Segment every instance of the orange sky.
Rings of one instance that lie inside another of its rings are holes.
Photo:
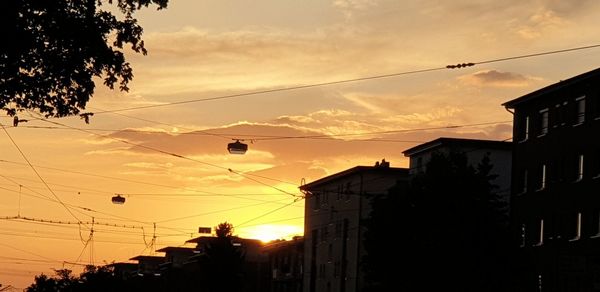
[[[247,237],[288,237],[302,233],[303,202],[276,189],[295,194],[302,178],[308,182],[356,165],[371,165],[384,158],[396,167],[408,165],[401,153],[406,148],[442,136],[501,139],[511,138],[510,123],[474,127],[361,135],[365,133],[508,121],[513,118],[499,104],[541,87],[598,67],[600,48],[576,52],[381,79],[278,92],[211,101],[95,115],[88,126],[78,118],[54,119],[58,123],[89,132],[67,129],[36,129],[31,126],[64,127],[37,120],[7,130],[44,180],[79,220],[130,226],[125,228],[96,225],[93,240],[84,248],[91,226],[0,220],[0,284],[27,287],[36,273],[52,273],[51,267],[60,268],[63,261],[101,264],[150,253],[154,222],[157,226],[155,248],[183,244],[201,226],[211,227],[225,220],[239,226],[234,232]],[[144,28],[148,56],[128,55],[136,74],[129,93],[112,92],[100,86],[88,110],[115,109],[205,98],[409,71],[596,44],[599,39],[600,2],[591,0],[568,1],[548,0],[524,1],[447,1],[305,0],[209,1],[173,0],[166,11],[147,10],[138,15]],[[0,135],[0,218],[18,215],[57,221],[77,221],[54,198],[2,131]],[[254,140],[245,156],[232,156],[225,149],[231,138]],[[301,136],[332,135],[331,139],[281,139],[265,140],[263,136]],[[117,192],[128,199],[124,205],[113,205],[109,199]],[[257,180],[262,184],[228,171],[228,167]],[[9,126],[12,120],[1,115],[0,122]],[[149,148],[187,157],[182,159]]]

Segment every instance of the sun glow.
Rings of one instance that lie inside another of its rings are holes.
[[[258,239],[265,243],[273,240],[280,239],[290,239],[294,236],[301,235],[303,234],[303,230],[302,226],[290,225],[273,225],[270,224],[266,225],[251,226],[246,228],[240,228],[239,232],[241,237],[247,238]]]

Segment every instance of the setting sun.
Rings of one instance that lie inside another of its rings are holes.
[[[302,235],[303,231],[301,226],[289,225],[277,225],[269,224],[267,225],[263,225],[251,226],[243,229],[243,227],[236,231],[242,237],[247,238],[258,239],[265,243],[274,240],[279,239],[283,239],[290,240],[293,236]]]

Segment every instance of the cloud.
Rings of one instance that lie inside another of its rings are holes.
[[[529,86],[532,81],[539,80],[539,78],[525,76],[521,74],[509,72],[502,72],[494,70],[487,70],[485,71],[480,71],[469,75],[465,75],[458,77],[460,81],[468,85],[479,86],[486,87],[484,86],[495,87],[524,87]]]
[[[553,11],[544,9],[535,13],[529,17],[528,21],[518,26],[515,31],[521,38],[529,40],[537,39],[547,34],[556,34],[559,29],[567,25],[568,21],[557,14]]]

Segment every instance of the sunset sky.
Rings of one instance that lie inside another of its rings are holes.
[[[12,118],[0,116],[1,123],[47,185],[32,170],[3,130],[0,134],[0,284],[26,288],[38,273],[54,274],[51,268],[81,269],[64,261],[81,264],[120,262],[165,246],[180,246],[197,234],[197,227],[213,227],[224,220],[234,224],[236,235],[263,239],[288,238],[303,233],[303,204],[297,186],[357,165],[371,165],[384,158],[395,167],[407,167],[402,151],[415,145],[441,136],[505,140],[511,138],[512,116],[500,104],[534,90],[600,66],[600,48],[451,69],[291,90],[280,89],[404,72],[600,44],[600,2],[592,0],[479,1],[279,0],[229,1],[171,0],[166,10],[145,9],[137,15],[145,31],[147,57],[127,52],[135,74],[128,93],[107,90],[100,83],[87,111],[96,113],[87,124],[78,117],[38,120],[22,112],[19,117],[32,120],[12,128]],[[225,146],[234,139],[242,139],[250,146],[246,155],[230,155]],[[271,90],[275,92],[173,105],[167,103],[204,99]],[[111,197],[120,193],[127,199],[124,205],[111,204]],[[156,107],[116,112],[99,112],[151,105]],[[6,219],[17,215],[47,222]],[[93,238],[89,240],[92,217],[95,223]],[[69,207],[71,215],[56,197]]]

